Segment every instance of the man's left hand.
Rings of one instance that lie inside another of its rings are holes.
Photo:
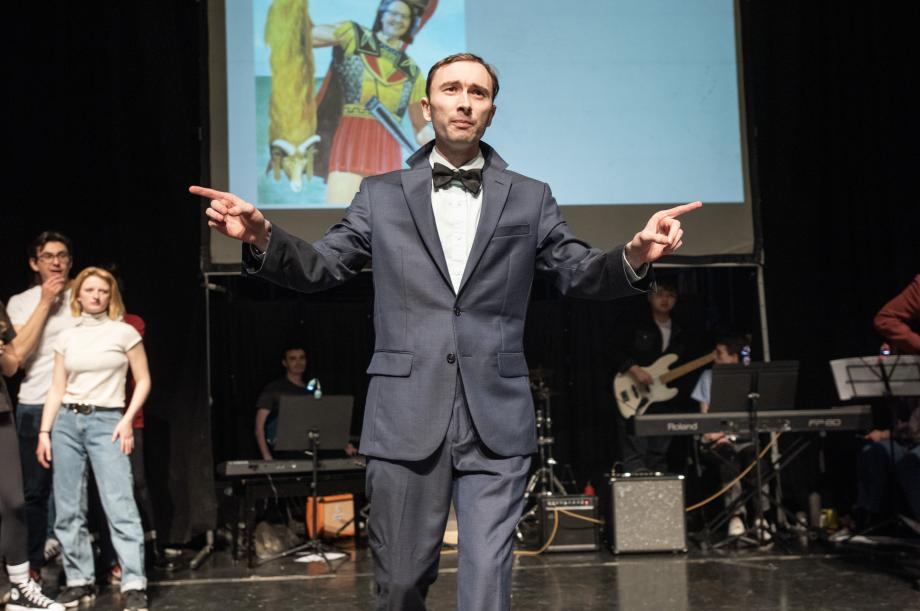
[[[680,222],[676,217],[701,207],[703,202],[698,201],[657,212],[651,217],[646,225],[625,247],[625,253],[627,260],[633,269],[637,270],[645,264],[654,262],[663,256],[675,252],[682,244],[683,231]]]

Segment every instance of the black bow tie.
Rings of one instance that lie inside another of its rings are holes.
[[[482,169],[454,170],[440,163],[435,162],[433,166],[432,173],[433,183],[435,190],[448,187],[452,181],[459,180],[468,191],[475,196],[480,191],[482,180]]]

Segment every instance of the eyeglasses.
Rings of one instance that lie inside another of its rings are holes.
[[[398,18],[404,21],[411,21],[411,14],[405,14],[398,12],[390,10],[385,10],[384,13],[394,18]]]
[[[71,255],[68,252],[50,253],[45,252],[37,256],[37,259],[44,263],[49,263],[56,259],[62,262],[67,262],[71,259]]]

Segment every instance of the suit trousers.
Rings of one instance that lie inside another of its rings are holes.
[[[424,610],[427,590],[437,577],[441,545],[452,498],[457,515],[459,540],[458,559],[458,610],[464,611],[509,610],[511,595],[512,540],[516,524],[522,513],[524,491],[531,460],[530,456],[501,456],[488,449],[481,441],[470,416],[461,378],[458,372],[451,418],[445,439],[437,451],[422,461],[399,461],[370,457],[367,468],[367,495],[370,501],[369,540],[375,563],[375,574],[378,590],[377,609],[393,611]]]

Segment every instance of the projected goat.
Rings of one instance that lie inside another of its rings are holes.
[[[316,103],[314,95],[314,65],[312,49],[312,25],[309,18],[307,0],[275,0],[268,13],[265,30],[265,42],[270,47],[271,91],[269,114],[269,142],[271,157],[266,173],[271,172],[276,181],[280,180],[282,170],[287,177],[294,192],[299,192],[304,188],[303,175],[308,182],[312,179],[315,148],[320,139],[316,132]]]

